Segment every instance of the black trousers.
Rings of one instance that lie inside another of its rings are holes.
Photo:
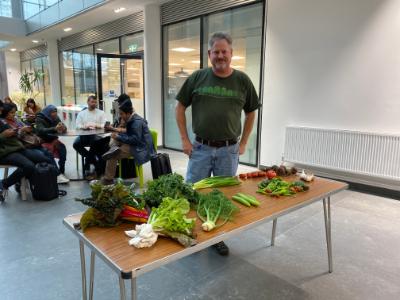
[[[12,165],[18,167],[12,174],[2,181],[4,189],[6,189],[11,186],[18,182],[24,177],[30,179],[34,172],[35,168],[35,164],[41,162],[46,162],[52,164],[52,160],[44,154],[44,153],[37,149],[26,149],[11,153],[4,157],[0,159],[0,164]]]
[[[102,159],[102,155],[109,150],[109,145],[110,137],[103,137],[95,135],[90,135],[88,136],[78,136],[73,143],[73,147],[79,154],[85,158],[84,162],[84,169],[89,170],[91,164],[95,165],[96,170],[97,175],[104,173],[105,163]],[[90,147],[88,151],[85,147]]]

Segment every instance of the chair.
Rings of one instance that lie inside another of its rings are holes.
[[[139,187],[142,188],[144,187],[144,183],[143,166],[141,165],[137,165],[135,162],[135,171],[139,179]],[[150,131],[152,138],[154,147],[156,152],[157,152],[158,133],[156,130],[150,129]],[[122,177],[122,167],[121,160],[119,160],[119,177]],[[131,157],[127,159],[133,159],[133,157]]]
[[[27,200],[27,191],[29,187],[28,181],[24,176],[21,180],[21,198],[24,202],[25,201]],[[16,166],[8,165],[0,165],[0,169],[4,169],[4,174],[3,179],[5,179],[9,176],[8,175],[9,168],[12,168]],[[7,195],[7,190],[6,193]]]

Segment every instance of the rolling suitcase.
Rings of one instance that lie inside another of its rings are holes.
[[[169,156],[167,153],[158,153],[152,158],[151,159],[151,167],[153,179],[156,179],[162,175],[173,173],[172,172]]]

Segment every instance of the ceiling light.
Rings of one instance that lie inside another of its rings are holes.
[[[15,48],[11,48],[10,51],[14,52],[18,49]]]
[[[198,64],[200,64],[200,60],[195,60],[191,61],[191,63]]]
[[[187,53],[185,52],[190,52],[195,50],[196,49],[183,47],[179,47],[177,48],[170,49],[173,51]]]
[[[120,7],[115,9],[114,10],[115,13],[119,13],[127,9],[123,7]]]
[[[169,63],[169,66],[179,66],[182,64],[176,63]]]
[[[68,32],[72,30],[72,28],[70,27],[68,27],[63,29],[65,30],[63,31]]]
[[[37,40],[32,40],[33,43],[39,43],[39,41]]]
[[[230,59],[235,60],[240,60],[245,58],[241,56],[232,56],[232,58]]]
[[[98,51],[103,51],[103,49],[99,48],[95,49]]]

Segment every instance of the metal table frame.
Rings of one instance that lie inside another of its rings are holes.
[[[89,240],[85,238],[84,234],[64,220],[63,222],[79,239],[80,256],[81,262],[82,284],[82,290],[83,300],[87,300],[88,295],[87,290],[86,267],[84,245],[91,249],[89,288],[89,299],[93,300],[94,277],[95,257],[96,255],[109,265],[119,276],[120,300],[126,300],[126,293],[125,280],[131,280],[131,300],[137,300],[137,291],[136,278],[140,275],[164,265],[168,263],[172,262],[196,252],[200,251],[217,243],[235,236],[245,231],[258,226],[269,221],[273,221],[271,241],[271,246],[275,245],[276,230],[278,218],[322,199],[324,215],[326,240],[327,248],[329,273],[333,272],[332,250],[331,229],[331,213],[330,196],[343,190],[347,189],[347,186],[308,200],[283,211],[260,220],[235,229],[231,231],[209,239],[192,247],[183,249],[184,250],[144,266],[140,269],[135,269],[130,272],[124,272],[111,260],[103,253]]]

